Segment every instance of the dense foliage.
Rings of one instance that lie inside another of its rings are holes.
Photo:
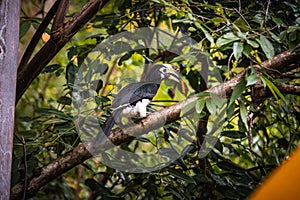
[[[228,98],[224,125],[218,134],[208,136],[214,138],[215,144],[207,156],[203,157],[199,152],[209,126],[207,122],[209,115],[217,112],[219,102],[205,97],[207,86],[203,77],[199,75],[199,70],[207,70],[185,62],[180,56],[166,51],[150,51],[146,49],[135,50],[129,45],[127,52],[112,56],[111,62],[103,63],[99,73],[87,68],[86,79],[91,80],[94,72],[107,76],[106,80],[98,80],[93,83],[96,102],[96,115],[102,124],[110,113],[109,107],[114,93],[126,83],[138,81],[142,75],[144,64],[151,60],[174,64],[178,67],[189,92],[187,95],[198,94],[201,99],[189,105],[183,112],[188,112],[192,107],[203,120],[193,125],[196,130],[200,127],[205,127],[192,137],[194,141],[179,152],[181,156],[174,162],[157,171],[149,173],[131,173],[119,171],[104,165],[94,159],[90,159],[49,183],[36,194],[36,199],[72,199],[76,198],[131,199],[245,199],[275,167],[279,165],[295,148],[299,142],[300,98],[292,92],[284,94],[275,85],[279,83],[299,86],[299,66],[286,66],[270,74],[267,70],[256,71],[254,66],[287,50],[293,50],[300,42],[300,6],[296,0],[278,1],[240,1],[234,0],[212,1],[167,1],[161,0],[141,1],[131,0],[116,1],[110,0],[98,14],[76,34],[35,80],[17,105],[17,111],[12,180],[12,186],[25,178],[37,173],[40,168],[82,143],[75,125],[73,96],[74,82],[80,66],[89,59],[89,53],[106,38],[128,30],[145,27],[156,27],[187,35],[197,42],[199,49],[208,54],[223,82],[230,79],[250,65],[250,69]],[[154,135],[142,137],[122,145],[127,151],[138,151],[142,144],[147,143],[148,150],[159,147],[158,140],[165,144],[173,140],[179,125],[179,120],[161,129]],[[43,19],[26,13],[25,3],[21,20],[20,44],[25,44],[31,37],[29,32],[38,27]],[[181,96],[176,101],[183,99],[182,87],[173,92],[166,82],[167,93],[161,93],[157,100],[169,100],[169,102],[157,102],[161,105],[168,106],[175,95]],[[71,16],[80,10],[84,2],[72,1],[67,16]],[[255,84],[260,84],[262,88],[269,91],[269,96],[261,98],[255,90]],[[136,80],[130,75],[137,72]],[[43,1],[34,1],[42,6]],[[45,32],[43,40],[47,40]]]

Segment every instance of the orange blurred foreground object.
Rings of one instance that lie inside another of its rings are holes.
[[[273,172],[270,175],[254,193],[250,196],[249,200],[266,200],[270,199],[275,200],[280,200],[289,199],[291,200],[300,199],[300,147],[290,156],[292,157],[288,160],[283,162],[282,165]]]

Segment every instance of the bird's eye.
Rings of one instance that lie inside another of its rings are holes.
[[[166,67],[165,69],[164,67],[162,70],[163,73],[166,73],[167,71]]]

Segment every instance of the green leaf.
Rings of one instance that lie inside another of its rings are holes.
[[[59,69],[55,71],[56,78],[57,77],[59,77],[64,71],[64,69],[63,68],[59,68]]]
[[[68,51],[67,55],[69,60],[71,61],[73,58],[73,57],[78,55],[77,47],[73,46],[69,48]]]
[[[216,142],[214,147],[221,153],[223,153],[223,146],[219,139],[217,138]]]
[[[233,116],[235,108],[235,104],[233,103],[234,104],[229,104],[227,108],[227,114],[226,112],[227,116],[227,120],[231,120],[229,119]]]
[[[188,153],[196,151],[196,146],[193,144],[188,144],[190,145],[185,146],[181,153],[181,157],[182,155],[183,157],[187,155]]]
[[[109,68],[107,63],[102,63],[104,64],[96,63],[98,64],[93,66],[95,67],[93,68],[95,71],[95,73],[100,73],[100,75],[103,75],[107,73],[108,69]]]
[[[247,38],[246,42],[254,48],[258,48],[259,47],[258,43],[254,42],[256,41],[248,40]]]
[[[29,130],[27,131],[21,131],[17,132],[17,135],[20,137],[21,136],[27,139],[33,139],[37,137],[39,135],[34,131]]]
[[[264,15],[260,12],[261,13],[257,13],[252,19],[252,21],[253,21],[261,25],[264,23]]]
[[[66,70],[67,70],[66,73],[67,84],[69,85],[69,84],[73,85],[75,81],[76,76],[78,71],[78,67],[71,62],[72,63],[69,63]]]
[[[221,47],[222,46],[227,45],[225,44],[234,43],[232,42],[236,41],[241,39],[233,33],[232,32],[228,32],[230,33],[227,33],[221,37],[216,41],[216,45]]]
[[[284,149],[288,149],[289,145],[289,143],[287,139],[285,138],[279,138],[277,141],[278,145],[284,148]]]
[[[244,102],[240,102],[239,105],[240,110],[240,114],[242,121],[247,129],[248,131],[248,124],[247,122],[248,112],[244,104],[242,103]]]
[[[37,113],[48,116],[54,115],[62,119],[69,120],[71,120],[72,122],[73,118],[67,115],[63,112],[59,110],[48,108],[38,108],[36,111]]]
[[[197,23],[194,23],[197,28],[202,30],[202,31],[205,35],[206,38],[212,43],[214,43],[214,40],[210,33],[200,24],[196,22]]]
[[[264,36],[262,35],[261,34],[259,39],[256,39],[256,40],[260,45],[267,58],[270,59],[273,57],[274,57],[275,51],[274,53],[274,49],[272,43]]]
[[[276,42],[281,43],[282,42],[279,37],[272,32],[270,31],[268,31],[268,32],[271,36]]]
[[[234,42],[235,40],[220,38],[216,41],[216,45],[219,47],[223,46],[230,43]]]
[[[283,42],[286,38],[287,34],[287,30],[283,31],[282,31],[279,36],[280,42]]]
[[[64,96],[60,97],[57,101],[59,103],[65,105],[71,105],[72,101],[73,100],[69,97]]]
[[[178,199],[184,199],[184,195],[183,197],[178,191],[177,188],[174,188],[174,189],[170,187],[169,189],[171,194],[173,194],[175,198],[176,196],[177,198]]]
[[[209,112],[213,115],[215,115],[217,111],[217,107],[216,106],[213,102],[212,99],[208,99],[207,101],[206,99],[206,106]]]
[[[243,43],[241,42],[234,42],[233,47],[233,54],[237,61],[242,55],[243,49]]]
[[[96,91],[96,93],[99,93],[100,90],[103,86],[103,82],[100,78],[100,80],[96,80],[90,81],[91,89]]]
[[[225,186],[226,184],[219,175],[217,175],[211,174],[212,179],[215,181],[217,181],[215,182],[222,186]]]
[[[58,64],[52,64],[54,65],[49,65],[43,69],[42,73],[45,73],[54,72],[62,66]]]
[[[242,132],[238,131],[223,131],[221,134],[221,136],[223,136],[235,139],[244,138],[246,137],[246,134]]]
[[[287,33],[290,33],[295,32],[300,30],[300,27],[298,26],[289,26],[287,30]]]
[[[201,92],[195,95],[198,95],[196,96],[202,99],[206,97],[210,97],[211,95],[211,93],[209,92]]]
[[[132,48],[127,42],[121,41],[117,41],[114,45],[112,50],[112,54],[118,55],[123,53],[125,52],[129,52],[133,49]]]
[[[181,111],[180,116],[181,117],[185,115],[192,110],[195,106],[197,102],[197,100],[195,101],[193,101],[189,103],[185,106],[183,108]]]
[[[158,149],[157,153],[162,156],[164,157],[168,157],[172,159],[174,158],[178,158],[179,154],[178,153],[175,149],[171,148],[161,148],[159,149]]]
[[[134,52],[131,52],[127,53],[120,58],[118,62],[118,65],[122,65],[123,62],[126,61],[131,58],[131,57],[133,53]]]
[[[243,92],[246,88],[246,80],[244,79],[242,79],[237,85],[233,91],[230,99],[229,105],[230,105],[239,97],[240,97]]]
[[[27,21],[23,22],[22,22],[20,26],[19,40],[20,39],[28,32],[28,31],[31,25],[31,23]]]
[[[219,167],[224,170],[229,171],[237,171],[242,172],[244,171],[243,168],[242,168],[237,165],[234,165],[236,164],[230,162],[226,160],[218,162],[217,166],[218,164],[218,168]]]
[[[248,43],[244,44],[243,54],[250,55],[251,51],[252,51],[252,47],[248,44],[246,44]]]
[[[229,40],[240,40],[240,38],[236,36],[233,32],[228,32],[230,33],[227,33],[224,35],[222,37]]]
[[[43,122],[43,124],[61,124],[66,122],[66,120],[65,119],[55,118],[51,118],[53,119],[48,119],[48,120]],[[68,128],[65,128],[61,126],[60,125],[58,129],[62,129],[66,130],[70,128],[68,125]]]
[[[247,83],[246,86],[252,85],[256,83],[259,79],[256,74],[257,73],[253,73],[251,74],[247,77],[246,78]]]
[[[224,96],[224,98],[219,96],[220,95],[217,95],[213,93],[211,93],[211,99],[214,104],[219,108],[221,108],[226,104],[227,100]]]
[[[86,179],[84,183],[87,186],[93,191],[96,191],[102,194],[111,194],[111,191],[107,188],[105,187],[95,180],[91,178],[87,179]]]
[[[266,84],[276,99],[278,99],[277,95],[283,100],[286,102],[286,100],[284,96],[280,91],[270,80],[263,76],[260,77],[261,79],[264,83],[265,84]]]
[[[151,141],[147,138],[143,137],[139,137],[135,139],[141,142],[147,143],[151,143]]]
[[[273,15],[272,19],[276,24],[282,26],[286,26],[287,24],[283,22],[281,18],[275,17]]]
[[[237,32],[237,36],[245,40],[247,40],[247,37],[245,33],[241,32]]]
[[[201,99],[202,100],[198,100],[195,107],[197,113],[200,114],[201,113],[203,109],[205,104],[205,100]]]
[[[264,89],[267,85],[267,83],[265,79],[264,78],[263,79],[261,75],[260,79],[262,80],[264,87]]]
[[[183,61],[186,59],[184,57],[179,55],[179,56],[174,57],[171,61],[168,62],[170,63],[178,63]]]
[[[175,169],[171,168],[167,169],[167,171],[171,174],[169,175],[173,175],[173,176],[185,181],[188,183],[195,183],[194,179],[184,173],[180,170]]]
[[[95,96],[95,101],[98,106],[102,105],[102,103],[105,103],[111,100],[105,96]]]

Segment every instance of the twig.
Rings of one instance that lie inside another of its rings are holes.
[[[266,11],[264,21],[264,25],[265,31],[267,28],[267,22],[268,12],[270,4],[270,0],[268,0]]]
[[[23,194],[22,199],[25,200],[26,198],[26,193],[28,184],[27,173],[27,156],[26,158],[27,154],[26,147],[26,142],[24,138],[25,137],[21,137],[21,141],[23,146],[23,150],[24,162],[24,181]]]
[[[76,200],[79,199],[79,195],[81,188],[80,189],[80,184],[82,176],[83,171],[83,167],[84,166],[80,165],[76,168],[78,168],[78,173],[77,177],[76,190],[74,199]]]
[[[247,131],[248,135],[249,147],[252,151],[253,141],[253,136],[252,132],[253,124],[253,120],[252,116],[249,116],[252,114],[249,114],[247,118],[248,128],[248,133]]]
[[[103,96],[104,92],[105,92],[109,82],[110,78],[112,75],[112,74],[114,71],[117,65],[117,61],[119,60],[120,56],[118,56],[114,59],[113,64],[109,71],[108,70],[108,74],[107,74],[105,82],[103,87],[100,93],[100,96]]]
[[[243,20],[247,25],[248,27],[252,27],[250,25],[244,17],[240,12],[240,7],[238,11],[236,8],[233,9],[240,15]]]

